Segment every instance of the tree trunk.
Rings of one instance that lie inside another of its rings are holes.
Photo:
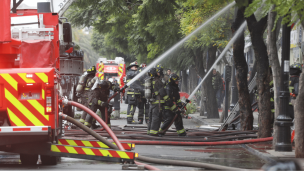
[[[244,32],[242,32],[242,33],[238,38],[233,45],[233,56],[235,64],[236,72],[236,79],[237,83],[238,93],[239,101],[238,99],[240,115],[241,123],[241,129],[244,130],[252,130],[253,128],[253,117],[250,99],[250,95],[249,95],[247,79],[248,67],[244,54],[244,47],[245,43],[244,38]],[[237,14],[235,21],[232,25],[232,33],[234,34],[235,32],[241,25],[244,21],[244,13],[245,7],[242,7],[238,9]]]
[[[277,39],[277,30],[280,30],[280,25],[277,24],[274,30],[273,30],[275,22],[276,14],[277,16],[276,12],[272,12],[275,7],[275,5],[273,5],[270,10],[268,16],[268,26],[267,30],[268,34],[268,48],[269,62],[272,70],[273,80],[274,100],[274,104],[275,110],[274,119],[278,118],[279,112],[279,102],[280,74],[280,70],[281,70],[279,61],[276,43]],[[277,137],[276,132],[277,134],[277,125],[276,127],[274,123],[273,125],[273,147],[276,145],[277,141]]]
[[[197,79],[197,74],[195,68],[191,66],[189,69],[189,80],[188,78],[189,82],[188,86],[189,94],[191,94],[193,92],[197,85],[198,77]]]
[[[295,128],[295,154],[296,158],[304,158],[304,116],[304,75],[304,71],[302,68],[302,73],[299,79],[299,91],[298,95],[296,99],[294,110],[295,112],[294,124]]]
[[[219,115],[217,106],[215,90],[213,89],[212,82],[212,72],[206,79],[203,84],[202,87],[202,98],[203,100],[205,96],[207,101],[203,103],[203,111],[208,113],[207,114],[207,118],[219,118]],[[199,48],[195,52],[196,59],[195,68],[197,72],[201,78],[204,78],[205,74],[206,74],[204,65],[205,66],[207,66],[207,72],[216,60],[216,52],[217,48],[216,47],[212,47],[208,49],[208,53],[209,57],[207,62],[207,51],[203,53]]]
[[[187,92],[188,88],[187,85],[188,81],[188,77],[186,71],[187,70],[183,70],[181,71],[182,73],[182,82],[181,91],[183,92]]]
[[[267,20],[268,16],[264,17],[258,22],[253,14],[246,19],[251,38],[257,64],[257,80],[256,78],[258,94],[259,98],[258,97],[259,115],[259,126],[258,137],[260,138],[271,137],[271,112],[270,93],[269,78],[270,80],[269,73],[269,62],[267,53],[267,49],[263,39],[263,34],[265,31],[267,24]]]

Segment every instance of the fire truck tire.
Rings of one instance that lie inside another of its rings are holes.
[[[34,154],[20,154],[20,159],[22,164],[25,165],[36,165],[38,160],[38,155]]]
[[[59,160],[58,157],[54,156],[41,155],[41,161],[43,165],[57,165],[57,161]]]

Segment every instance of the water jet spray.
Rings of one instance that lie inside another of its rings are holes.
[[[175,50],[178,48],[186,41],[194,35],[198,33],[198,32],[220,16],[225,12],[235,5],[235,2],[233,2],[229,4],[210,18],[200,26],[192,32],[192,33],[185,37],[160,56],[157,58],[151,63],[141,72],[137,75],[125,85],[128,86],[129,86],[138,79],[143,76],[146,72],[153,67],[158,64],[165,58]]]

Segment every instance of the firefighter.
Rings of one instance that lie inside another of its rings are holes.
[[[177,117],[175,121],[174,122],[176,129],[177,132],[179,136],[186,136],[186,133],[184,129],[183,124],[181,113],[181,111],[177,109],[182,107],[183,105],[180,99],[179,88],[178,89],[179,76],[175,74],[171,74],[165,87],[166,92],[166,96],[163,97],[165,101],[164,106],[163,116],[165,121],[164,122],[161,126],[159,133],[164,134],[166,133],[162,130],[164,130],[169,126],[175,115],[177,115]]]
[[[148,125],[148,135],[155,136],[162,136],[159,134],[159,130],[161,122],[161,116],[163,108],[164,102],[164,96],[166,96],[166,92],[164,88],[164,83],[162,79],[163,72],[163,68],[160,64],[156,66],[158,67],[150,69],[149,74],[149,75],[152,79],[152,92],[151,90],[152,95],[152,99],[150,100],[150,104],[149,115],[150,121]]]
[[[143,105],[139,108],[144,108],[144,112],[143,115],[139,115],[138,118],[141,119],[145,118],[145,121],[147,125],[149,121],[149,104],[146,98],[145,97],[144,91],[142,91],[141,94],[141,103],[142,101],[141,105]],[[145,83],[145,79],[148,79],[148,74],[144,74],[146,75],[143,75],[140,79],[141,84],[143,89],[144,89]],[[142,63],[144,64],[141,64],[138,70],[139,70],[140,73],[146,66],[146,64]]]
[[[101,113],[101,118],[107,123],[109,127],[111,126],[110,122],[110,118],[112,111],[112,105],[108,104],[107,101],[109,97],[110,91],[111,90],[118,91],[120,90],[116,88],[114,84],[113,84],[109,81],[104,80],[100,80],[98,77],[94,77],[89,83],[89,86],[92,86],[92,88],[89,94],[88,102],[90,106],[90,109],[95,112],[99,109]],[[85,120],[85,124],[87,127],[91,127],[93,119],[94,118],[90,115],[87,115]],[[105,108],[108,107],[108,117],[106,122],[105,120]]]
[[[75,95],[80,98],[80,103],[89,108],[88,99],[88,97],[90,90],[92,87],[89,86],[89,82],[94,78],[96,71],[95,66],[93,66],[85,72],[81,77],[78,83],[76,90],[77,94]],[[84,124],[85,123],[85,119],[87,115],[88,114],[84,111],[83,110],[81,117],[80,122]]]
[[[127,99],[128,103],[127,114],[127,124],[137,124],[135,123],[141,124],[143,123],[143,119],[144,109],[143,104],[141,100],[141,95],[143,91],[143,88],[140,82],[140,80],[135,80],[135,82],[130,85],[127,91]],[[130,81],[139,73],[138,68],[137,62],[132,62],[127,68],[127,83]],[[139,108],[138,115],[138,122],[135,122],[133,118],[136,108],[137,107]]]
[[[294,110],[293,108],[294,102],[298,94],[299,88],[299,77],[302,71],[301,70],[302,68],[300,64],[295,64],[290,67],[290,77],[289,86],[290,96],[289,111],[290,115],[291,113],[291,118],[294,119]]]

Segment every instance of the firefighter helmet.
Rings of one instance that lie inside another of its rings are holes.
[[[297,63],[295,64],[290,66],[290,73],[289,71],[290,75],[300,75],[302,71],[301,72],[302,67],[301,64]]]
[[[96,71],[96,70],[95,66],[90,67],[92,68],[87,69],[87,72],[90,73],[95,73]]]
[[[302,67],[300,63],[295,63],[297,64],[292,65],[292,68],[297,68],[302,69]]]
[[[169,82],[174,82],[179,81],[180,78],[179,77],[177,74],[174,73],[170,75]]]
[[[149,77],[155,77],[157,75],[156,68],[151,68],[148,72]]]
[[[163,74],[163,68],[161,64],[158,64],[156,67],[156,72],[159,73]]]
[[[131,63],[130,64],[127,68],[128,71],[131,67],[136,66],[138,69],[139,66],[136,61]]]

